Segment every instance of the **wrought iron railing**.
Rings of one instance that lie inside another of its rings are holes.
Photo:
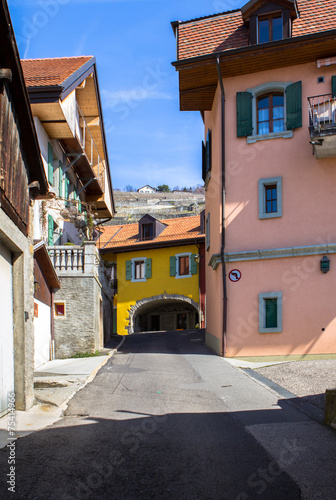
[[[309,129],[312,137],[330,135],[336,134],[336,96],[332,94],[325,94],[308,98],[309,114]]]

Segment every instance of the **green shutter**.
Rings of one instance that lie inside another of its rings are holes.
[[[53,180],[53,150],[52,146],[48,141],[48,180],[51,185],[53,185],[54,181]]]
[[[62,163],[63,162],[59,161],[59,197],[62,198],[63,194],[63,176]]]
[[[69,194],[69,185],[70,183],[67,172],[65,175],[65,183],[64,196],[66,200],[68,200]]]
[[[298,81],[286,87],[286,108],[287,123],[286,127],[288,131],[289,130],[302,127],[302,82]]]
[[[237,92],[236,98],[237,102],[237,137],[246,137],[252,135],[253,126],[252,125],[252,93],[246,92]]]
[[[202,140],[202,178],[205,183],[206,177],[206,146]]]
[[[171,277],[175,277],[176,275],[176,258],[177,257],[174,256],[170,257],[170,275]]]
[[[211,130],[208,130],[206,148],[206,175],[210,170],[211,172],[212,160],[212,151],[211,153],[212,147],[212,137]]]
[[[269,299],[265,299],[265,306],[266,324],[266,328],[276,328],[278,327],[277,320],[277,298],[271,298]]]
[[[51,215],[48,215],[48,246],[53,246],[54,242],[53,238],[54,228],[54,221]]]
[[[82,210],[82,204],[79,194],[78,197],[78,212],[80,212],[81,214]]]
[[[191,273],[192,275],[196,275],[197,273],[197,269],[196,254],[192,254],[191,257]]]
[[[132,261],[126,261],[126,280],[131,280],[132,278]]]
[[[332,91],[333,97],[336,97],[336,76],[332,76]]]
[[[147,258],[146,261],[146,279],[150,279],[152,276],[152,260],[151,258]]]

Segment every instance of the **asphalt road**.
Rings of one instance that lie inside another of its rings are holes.
[[[122,348],[98,373],[94,381],[78,392],[70,402],[65,418],[50,427],[16,441],[15,493],[8,492],[5,475],[8,468],[8,449],[0,450],[0,498],[57,500],[74,499],[109,499],[126,500],[160,499],[290,500],[303,499],[299,486],[284,469],[297,458],[302,462],[302,452],[298,446],[290,448],[290,441],[286,442],[278,461],[266,449],[266,435],[262,426],[306,425],[309,419],[290,407],[275,405],[276,400],[264,387],[257,397],[258,384],[208,351],[202,344],[201,333],[174,333],[135,335],[128,337]],[[271,438],[272,446],[276,447],[276,434]],[[324,500],[330,499],[325,493]],[[279,446],[284,446],[283,438]]]

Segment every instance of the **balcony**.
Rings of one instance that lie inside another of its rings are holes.
[[[336,156],[336,96],[332,94],[327,94],[308,98],[309,114],[309,128],[311,140],[314,149],[314,153],[317,159],[323,158],[327,158]]]
[[[55,270],[58,277],[83,276],[98,276],[99,259],[99,253],[94,242],[89,241],[85,242],[83,246],[67,245],[48,246],[48,251]]]

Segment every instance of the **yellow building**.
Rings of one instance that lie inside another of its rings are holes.
[[[156,331],[194,328],[197,324],[201,326],[204,320],[204,299],[205,295],[203,275],[204,261],[204,214],[195,216],[164,220],[160,221],[149,215],[144,216],[138,223],[121,226],[104,226],[98,244],[103,259],[110,263],[112,285],[115,290],[115,333],[122,335],[145,331]]]

